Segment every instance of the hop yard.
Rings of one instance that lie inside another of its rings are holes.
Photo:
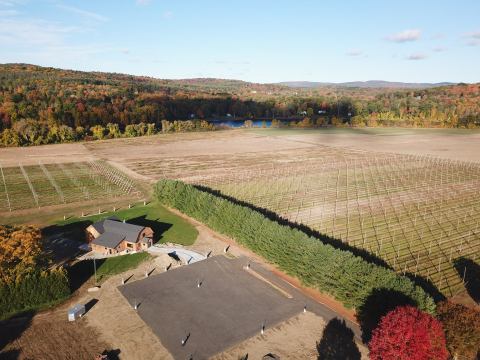
[[[89,161],[91,162],[54,163],[23,166],[21,163],[17,166],[4,167],[0,166],[0,212],[11,212],[24,209],[39,208],[47,206],[89,201],[96,201],[100,199],[123,198],[127,197],[138,198],[140,193],[136,188],[134,182],[118,170],[101,161]]]
[[[363,249],[382,259],[398,272],[428,279],[448,297],[464,291],[464,278],[468,276],[468,268],[462,265],[463,258],[478,262],[480,254],[480,165],[475,163],[440,159],[424,156],[381,153],[318,146],[314,149],[297,150],[294,155],[288,151],[279,151],[261,156],[251,153],[234,156],[224,161],[203,156],[193,157],[182,163],[173,158],[149,164],[148,160],[129,165],[135,170],[146,175],[178,179],[188,183],[204,186],[241,201],[273,212],[292,223],[299,223],[350,246]]]

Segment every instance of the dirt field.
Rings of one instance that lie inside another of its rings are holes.
[[[479,152],[480,148],[480,131],[476,130],[454,129],[416,129],[386,128],[360,129],[331,129],[307,130],[277,130],[273,129],[261,130],[254,130],[255,134],[266,136],[278,136],[293,141],[317,145],[323,145],[377,152],[389,152],[414,155],[429,155],[441,158],[456,160],[480,162]]]
[[[90,298],[95,297],[98,301],[85,318],[88,325],[95,329],[99,334],[99,339],[110,344],[121,351],[119,355],[120,359],[130,359],[135,360],[150,359],[154,360],[167,359],[171,359],[171,356],[151,330],[140,318],[132,307],[119,292],[117,288],[121,283],[122,279],[126,279],[130,282],[144,278],[145,271],[164,271],[164,269],[171,261],[167,255],[154,258],[156,259],[149,262],[143,263],[136,269],[112,277],[102,284],[101,290],[96,293],[86,294],[78,301],[85,302]]]
[[[237,360],[248,354],[248,359],[260,359],[267,354],[271,353],[277,355],[282,359],[319,359],[319,353],[317,349],[317,345],[323,338],[326,322],[321,318],[310,312],[306,312],[298,315],[272,328],[266,330],[264,335],[258,335],[251,338],[212,358],[216,360]],[[349,343],[354,343],[361,355],[361,359],[368,359],[368,350],[361,344],[352,341]],[[340,338],[340,342],[345,341],[338,348],[345,347],[348,340]],[[326,357],[324,359],[333,359],[333,357]]]
[[[42,163],[82,161],[90,161],[102,159],[120,163],[127,163],[148,158],[179,157],[179,158],[200,155],[213,156],[226,162],[232,154],[256,153],[259,159],[263,158],[262,153],[309,148],[321,145],[352,148],[362,150],[391,152],[418,155],[433,155],[443,158],[480,162],[480,135],[478,131],[442,129],[352,129],[314,130],[282,130],[260,129],[256,130],[236,130],[201,133],[173,134],[146,137],[65,144],[48,145],[20,148],[0,148],[0,164],[5,167],[16,166],[20,162],[25,165]]]
[[[0,358],[7,360],[21,360],[34,359],[57,360],[92,360],[95,354],[104,352],[106,350],[113,354],[117,353],[116,349],[111,348],[107,343],[99,339],[100,334],[93,328],[88,326],[85,317],[73,323],[67,322],[67,310],[71,302],[69,304],[61,306],[52,311],[44,312],[33,317],[27,316],[0,324]]]

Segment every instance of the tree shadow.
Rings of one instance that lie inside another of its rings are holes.
[[[151,220],[146,218],[146,215],[135,218],[129,219],[128,222],[129,223],[145,227],[149,227],[154,231],[153,239],[153,243],[157,243],[159,241],[163,238],[163,234],[170,229],[174,225],[157,220]]]
[[[290,221],[280,216],[276,213],[270,210],[254,205],[224,194],[222,192],[200,185],[194,185],[198,190],[206,192],[229,201],[233,203],[250,209],[259,212],[270,220],[291,228],[296,229],[327,244],[339,249],[348,251],[368,261],[387,268],[391,268],[389,264],[382,259],[366,250],[352,246],[344,242],[340,239],[335,238],[319,232],[303,224]]]
[[[90,220],[82,220],[62,225],[57,224],[46,227],[42,229],[42,235],[47,236],[47,237],[53,235],[62,233],[70,239],[80,242],[85,243],[86,238],[85,233],[86,228],[94,222]]]
[[[0,360],[16,360],[20,358],[21,350],[19,349],[12,349],[14,350],[1,351],[0,349]]]
[[[82,260],[77,262],[70,266],[66,267],[69,279],[71,293],[73,293],[77,290],[90,279],[94,276],[94,267],[93,260]],[[104,263],[105,259],[95,259],[97,269]]]
[[[33,316],[35,315],[35,311],[29,311],[18,314],[11,318],[6,320],[0,321],[0,359],[17,359],[20,354],[20,349],[10,349],[3,351],[6,346],[14,341],[19,338],[24,331],[29,327],[32,321]]]
[[[226,195],[221,192],[202,185],[194,185],[194,187],[200,190],[229,201],[235,204],[246,207],[252,210],[259,212],[270,220],[300,231],[311,237],[315,238],[338,249],[348,251],[361,258],[369,262],[389,269],[395,271],[385,260],[366,250],[352,246],[339,239],[329,236],[300,223],[293,222],[282,217],[268,209],[256,206],[250,203],[242,201],[230,196]],[[415,284],[421,287],[434,298],[443,299],[445,298],[438,290],[433,283],[419,276],[408,276]]]
[[[464,280],[466,289],[471,298],[477,303],[480,303],[480,265],[474,261],[467,258],[462,257],[454,260],[454,266],[456,270],[460,277]]]
[[[414,306],[416,305],[414,300],[400,292],[388,289],[380,288],[382,289],[374,289],[361,306],[357,310],[357,314],[356,316],[362,331],[362,341],[367,344],[371,338],[373,330],[377,327],[380,322],[382,317],[399,306],[406,305],[410,305]]]
[[[60,263],[66,262],[75,257],[85,252],[81,250],[80,251],[79,246],[86,243],[85,229],[92,224],[92,221],[85,220],[63,225],[52,225],[42,229],[42,236],[44,240],[45,251],[55,262]]]
[[[107,356],[108,360],[118,360],[120,359],[119,354],[121,353],[120,349],[114,349],[110,350],[106,350],[101,354]]]
[[[354,340],[354,333],[348,326],[347,328],[345,321],[335,318],[329,321],[324,330],[322,338],[317,344],[318,360],[360,360],[361,356],[360,352]]]
[[[84,315],[88,313],[95,305],[99,300],[95,298],[94,298],[90,300],[85,304],[85,313]]]
[[[431,295],[435,302],[439,302],[445,300],[446,298],[438,289],[434,284],[433,282],[429,280],[424,277],[407,272],[405,275],[407,277],[417,285],[424,289],[429,295]]]

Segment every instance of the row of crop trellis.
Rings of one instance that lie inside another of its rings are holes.
[[[103,197],[107,198],[127,195],[136,196],[140,194],[136,189],[134,182],[118,170],[101,161],[90,161],[92,162],[55,163],[31,165],[25,166],[21,164],[13,167],[0,167],[0,212],[9,211],[69,203],[88,200],[97,200]]]
[[[291,221],[300,223],[354,246],[363,248],[381,257],[399,272],[407,272],[432,280],[445,294],[450,295],[462,289],[463,273],[454,267],[454,262],[462,256],[478,261],[480,254],[480,165],[470,162],[463,162],[420,156],[360,152],[334,151],[330,149],[323,154],[311,155],[304,161],[274,161],[271,166],[253,166],[242,168],[197,170],[189,172],[184,169],[162,169],[163,175],[218,190],[225,194],[254,205],[270,210]]]

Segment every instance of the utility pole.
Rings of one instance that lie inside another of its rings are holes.
[[[95,285],[97,285],[97,280],[96,269],[96,265],[95,256],[93,259],[94,269]]]

